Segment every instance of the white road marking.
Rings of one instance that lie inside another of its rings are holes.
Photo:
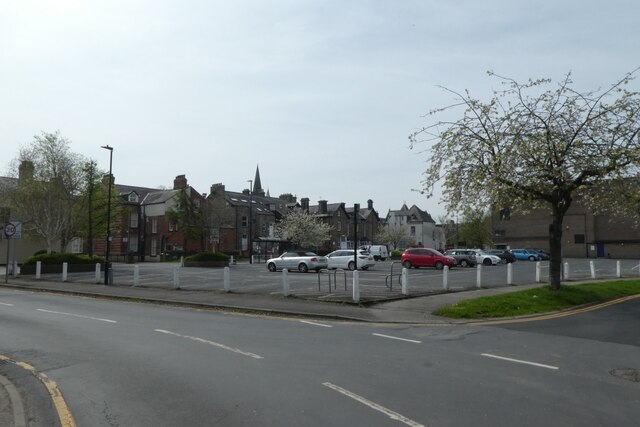
[[[559,369],[559,367],[527,361],[510,358],[491,354],[483,353],[480,355],[487,357],[494,358],[507,361],[524,364],[540,367],[548,369],[557,370]]]
[[[42,312],[46,313],[63,315],[80,318],[94,320],[110,323],[117,323],[117,321],[111,320],[109,319],[99,318],[88,316],[81,315],[70,313],[53,311],[49,310],[42,309],[38,309],[36,310]]]
[[[375,333],[372,334],[372,335],[386,338],[404,341],[414,343],[422,343],[421,341],[403,338],[386,335]]]
[[[360,396],[345,389],[329,382],[324,382],[323,385],[357,401],[367,406],[388,416],[393,420],[399,421],[407,425],[414,427],[423,427],[425,426],[404,416],[386,408],[361,396]]]
[[[179,337],[184,338],[214,346],[222,349],[236,353],[256,359],[263,359],[263,357],[259,355],[249,352],[227,346],[226,345],[211,341],[205,339],[181,334],[165,330],[159,329],[155,329],[156,332],[162,333]]]
[[[0,305],[7,306],[14,306],[14,304],[6,303],[4,303],[0,302]]]
[[[329,328],[334,327],[330,325],[313,322],[310,321],[300,320],[301,323],[309,324],[311,325],[324,327]]]

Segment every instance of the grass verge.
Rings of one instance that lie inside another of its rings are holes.
[[[629,281],[617,281],[590,283],[577,285],[563,285],[559,291],[551,291],[548,286],[500,295],[490,296],[465,301],[436,310],[433,314],[440,316],[453,318],[470,319],[509,317],[556,311],[576,306],[603,302],[630,295],[640,294],[640,280],[631,280]]]

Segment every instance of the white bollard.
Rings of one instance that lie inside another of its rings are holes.
[[[41,261],[37,261],[36,264],[36,271],[35,276],[36,280],[39,280],[41,276],[41,268],[42,264]]]
[[[445,292],[449,290],[448,280],[449,268],[448,266],[444,266],[443,273],[443,289]]]
[[[590,264],[591,278],[594,279],[596,278],[596,274],[595,265],[594,261],[590,261]]]
[[[481,288],[482,276],[482,264],[480,263],[477,264],[477,269],[476,286],[479,290]]]
[[[232,254],[230,257],[230,265],[234,265],[235,263],[234,257]]]
[[[565,262],[564,267],[564,280],[569,280],[570,274],[569,267],[569,263],[567,262]]]
[[[510,263],[508,264],[507,265],[507,285],[509,285],[509,286],[513,284],[513,271],[512,264]]]
[[[101,265],[100,263],[96,263],[95,268],[95,282],[96,284],[101,283]]]
[[[538,284],[541,280],[541,264],[538,260],[538,262],[536,262],[536,281]]]
[[[134,265],[133,270],[133,285],[134,287],[139,286],[139,267],[138,265]]]
[[[283,287],[283,292],[284,296],[289,296],[289,284],[288,271],[285,267],[282,271]]]
[[[619,260],[617,261],[616,262],[616,274],[617,278],[621,278],[621,261]]]
[[[401,292],[403,295],[408,296],[409,294],[409,284],[408,271],[407,267],[402,269],[401,278],[401,284],[402,282]]]
[[[355,303],[359,303],[360,301],[359,277],[359,270],[354,270],[353,273],[353,300]]]
[[[175,266],[173,269],[173,284],[175,289],[180,289],[180,279],[179,274],[180,266]]]
[[[180,267],[184,267],[184,256],[181,256],[180,261]]]
[[[228,266],[225,266],[224,269],[223,273],[224,281],[224,291],[226,292],[230,292],[230,270]]]
[[[67,262],[63,262],[62,268],[63,266],[62,275],[62,281],[65,282],[67,281],[68,264]]]

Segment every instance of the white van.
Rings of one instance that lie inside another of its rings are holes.
[[[377,260],[385,261],[389,256],[387,247],[383,245],[371,245],[366,247],[366,248],[374,258],[374,260],[379,261]]]

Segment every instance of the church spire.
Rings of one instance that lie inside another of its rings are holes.
[[[254,181],[253,186],[253,194],[255,195],[262,196],[266,195],[262,187],[261,182],[259,170],[259,169],[258,165],[256,168],[256,172]]]

